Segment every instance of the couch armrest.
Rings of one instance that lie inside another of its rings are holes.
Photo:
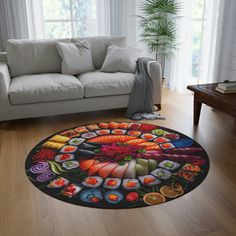
[[[162,73],[161,64],[157,61],[150,61],[147,66],[147,67],[149,74],[150,78],[152,79],[153,85],[153,101],[155,105],[161,105],[162,83]]]
[[[8,92],[10,84],[10,78],[11,80],[8,67],[9,66],[5,63],[0,63],[0,98],[6,98],[4,97],[8,96]]]
[[[7,53],[5,52],[0,52],[0,62],[7,62]]]

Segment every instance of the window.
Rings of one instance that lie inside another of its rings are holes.
[[[193,16],[192,21],[193,26],[192,49],[192,76],[195,78],[200,76],[200,68],[201,54],[202,46],[203,26],[204,20],[203,16],[204,14],[205,0],[194,0],[193,3]]]
[[[59,38],[74,37],[78,37],[90,35],[97,35],[96,10],[96,0],[43,0],[43,6],[45,29],[45,34],[47,38]]]

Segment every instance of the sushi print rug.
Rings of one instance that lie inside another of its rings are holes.
[[[201,146],[190,138],[179,132],[155,125],[139,123],[115,122],[107,122],[105,123],[91,124],[76,127],[54,134],[40,142],[28,155],[25,165],[26,173],[30,181],[39,189],[46,194],[59,200],[81,206],[109,209],[125,209],[149,206],[159,204],[173,200],[184,195],[191,191],[201,183],[205,178],[209,169],[209,160],[207,154]]]

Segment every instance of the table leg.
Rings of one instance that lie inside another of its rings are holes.
[[[196,99],[194,99],[194,124],[197,125],[198,125],[199,121],[200,115],[202,104],[202,102],[200,102]]]

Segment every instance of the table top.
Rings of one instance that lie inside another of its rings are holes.
[[[229,101],[233,103],[236,103],[236,93],[234,93],[228,94],[230,93],[224,94],[219,92],[214,89],[217,87],[218,83],[213,83],[211,84],[207,84],[191,85],[187,86],[188,89],[194,92],[197,92],[207,94],[213,97],[216,97],[220,99]]]

